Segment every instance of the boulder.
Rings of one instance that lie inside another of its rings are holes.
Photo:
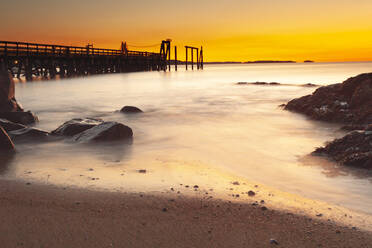
[[[13,79],[11,75],[8,71],[0,70],[0,112],[6,112],[23,111],[22,107],[18,104],[15,98],[15,85]]]
[[[144,112],[140,109],[134,106],[124,106],[120,111],[120,112],[125,113],[141,113]]]
[[[0,118],[6,119],[12,122],[25,125],[33,124],[37,122],[38,122],[38,118],[36,115],[29,111],[25,112],[0,112]]]
[[[8,135],[6,131],[1,127],[0,128],[0,150],[7,151],[11,151],[15,150],[15,148],[13,143],[11,139]]]
[[[35,128],[29,127],[25,127],[25,128],[12,131],[8,132],[9,135],[14,141],[21,140],[33,141],[47,138],[49,135],[49,133],[45,131]]]
[[[79,134],[75,135],[73,138],[74,141],[85,143],[87,142],[98,141],[115,141],[119,140],[132,139],[133,135],[132,129],[129,127],[117,122],[104,122],[84,131]]]
[[[360,131],[354,131],[339,139],[335,139],[335,140],[329,143],[325,147],[317,148],[313,153],[313,155],[323,155],[327,156],[343,165],[368,169],[372,169],[372,131],[366,130]]]
[[[334,122],[357,125],[358,124],[366,125],[372,122],[372,73],[366,73],[348,79],[342,83],[325,86],[319,88],[314,91],[313,94],[294,99],[287,103],[285,109],[304,114],[313,119]]]
[[[104,122],[100,119],[86,118],[82,119],[80,118],[76,118],[66,122],[56,129],[56,130],[52,131],[52,134],[62,136],[73,136],[93,127],[94,127]]]
[[[5,119],[0,119],[0,126],[3,127],[6,132],[12,131],[25,128],[27,126],[21,125],[23,124],[14,123]]]

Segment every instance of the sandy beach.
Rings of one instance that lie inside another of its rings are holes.
[[[193,197],[171,190],[161,193],[128,193],[91,191],[74,188],[67,188],[1,180],[0,194],[1,198],[0,211],[0,241],[3,247],[277,247],[371,247],[372,243],[371,232],[337,224],[331,220],[326,220],[320,217],[298,214],[293,211],[276,210],[260,202],[256,204],[249,201],[237,200],[229,201],[211,197],[212,193],[204,196]]]

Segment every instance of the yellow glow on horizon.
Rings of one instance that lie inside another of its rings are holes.
[[[127,41],[131,50],[145,50],[159,52],[159,47],[141,49],[130,45],[146,45],[160,43],[162,39],[173,38],[172,45],[178,45],[179,59],[185,59],[184,45],[203,46],[206,61],[290,60],[301,61],[308,59],[318,61],[372,61],[372,0],[259,0],[191,0],[182,2],[169,0],[152,1],[148,0],[134,1],[108,0],[104,2],[96,0],[87,0],[77,1],[67,0],[63,2],[52,0],[32,0],[13,0],[0,3],[1,8],[15,11],[5,11],[0,17],[0,22],[7,25],[0,25],[1,40],[7,40],[84,46],[89,43],[93,43],[95,47],[119,49],[121,41]],[[17,18],[13,17],[17,12]]]

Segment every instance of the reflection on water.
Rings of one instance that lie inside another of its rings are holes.
[[[289,86],[295,84],[315,83],[323,85],[342,81],[348,77],[370,70],[372,63],[335,63],[326,64],[246,65],[208,66],[204,71],[154,72],[121,74],[17,84],[17,98],[28,109],[35,111],[40,120],[36,127],[51,131],[67,120],[79,117],[101,118],[107,121],[119,121],[133,128],[134,134],[133,144],[78,145],[67,141],[55,141],[47,143],[17,144],[18,155],[8,162],[7,177],[86,187],[95,186],[104,188],[129,190],[133,188],[144,190],[154,190],[166,186],[167,182],[196,181],[203,168],[226,171],[279,189],[372,213],[371,180],[367,177],[357,177],[355,173],[346,173],[331,163],[331,167],[319,166],[304,166],[303,158],[325,142],[343,135],[338,126],[309,120],[304,116],[284,111],[277,106],[296,97],[311,93],[315,88]],[[116,112],[125,105],[135,105],[146,112],[138,115],[126,115]],[[242,81],[251,82],[260,81],[286,83],[291,85],[276,86],[235,85]],[[138,169],[146,169],[152,180],[137,173]],[[307,158],[306,164],[321,164],[313,158]]]

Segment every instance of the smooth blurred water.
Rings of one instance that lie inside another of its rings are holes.
[[[51,81],[37,81],[30,83],[17,83],[16,90],[17,98],[25,108],[33,111],[39,116],[40,122],[36,127],[50,131],[74,117],[98,117],[108,121],[119,121],[133,128],[134,140],[132,145],[107,144],[103,145],[80,145],[62,141],[47,143],[35,143],[17,144],[18,154],[6,161],[1,171],[4,177],[37,180],[50,183],[87,187],[93,184],[108,188],[119,188],[126,183],[118,175],[143,168],[161,172],[163,180],[181,177],[182,171],[171,169],[170,161],[186,167],[190,164],[199,164],[238,175],[289,192],[372,213],[372,178],[365,171],[351,170],[324,160],[308,156],[315,148],[344,134],[337,129],[341,126],[312,121],[301,115],[282,110],[277,106],[295,98],[311,93],[316,88],[302,87],[301,84],[310,83],[324,85],[341,82],[349,77],[372,70],[372,63],[313,63],[305,64],[207,65],[203,71],[186,71],[182,68],[177,72],[150,72],[106,75]],[[144,110],[145,114],[127,115],[115,112],[125,105],[134,105]],[[275,86],[236,85],[241,82],[277,82],[290,85]],[[94,168],[94,176],[102,179],[92,182],[90,174],[89,168]],[[150,189],[155,189],[156,182],[152,181]]]

